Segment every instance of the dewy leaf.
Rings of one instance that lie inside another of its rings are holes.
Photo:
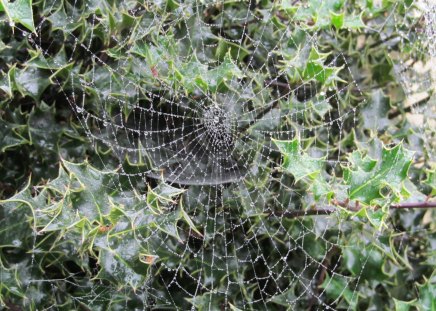
[[[281,3],[281,8],[291,14],[293,19],[307,24],[307,27],[315,29],[322,29],[333,25],[336,29],[351,28],[360,28],[365,27],[360,15],[347,12],[345,5],[345,1],[339,0],[309,0],[308,3],[301,1],[295,1],[283,0]]]
[[[434,168],[433,170],[429,170],[427,173],[427,179],[423,182],[430,187],[431,187],[431,192],[430,194],[431,196],[435,196],[436,194],[436,171]]]
[[[5,0],[0,0],[0,2],[5,10],[12,24],[16,22],[20,23],[28,29],[33,32],[35,32],[33,17],[32,4],[32,0],[17,0],[13,2]]]
[[[324,117],[327,112],[332,108],[328,101],[325,97],[325,95],[320,95],[313,103],[311,102],[313,109],[317,115],[321,116],[319,117]]]
[[[4,120],[0,120],[0,151],[5,152],[6,150],[20,145],[29,144],[29,140],[24,137],[20,134],[27,129],[27,126],[7,122]]]
[[[423,310],[436,310],[436,299],[435,301],[436,293],[436,285],[434,281],[434,276],[431,280],[427,280],[426,284],[419,286],[419,290],[420,302],[422,304]]]
[[[189,216],[183,208],[182,204],[180,204],[180,215],[188,225],[190,228],[192,230],[198,234],[199,236],[203,237],[203,235],[195,226],[193,222]]]
[[[393,297],[395,307],[395,311],[406,311],[410,310],[410,309],[414,304],[415,300],[409,301],[404,301],[398,300],[394,298]]]
[[[332,12],[330,13],[331,21],[332,25],[335,26],[336,29],[341,29],[344,24],[344,13],[336,14]]]
[[[331,64],[326,64],[326,60],[330,53],[321,53],[316,47],[312,47],[307,58],[307,61],[303,60],[299,66],[300,75],[306,80],[314,80],[322,84],[328,85],[332,85],[335,80],[341,80],[338,76],[339,71],[344,67],[336,67]]]
[[[10,74],[5,74],[0,77],[0,90],[7,94],[8,97],[12,97],[12,86]],[[1,91],[0,93],[1,95]]]
[[[111,248],[100,248],[99,263],[102,269],[99,272],[98,277],[110,279],[112,278],[118,281],[131,286],[136,289],[144,282],[145,275],[136,272],[134,268],[135,259],[139,257],[139,247],[138,242],[130,235],[111,240]]]
[[[107,193],[112,189],[114,181],[114,176],[113,171],[104,172],[92,167],[87,163],[77,164],[62,160],[62,164],[69,173],[71,175],[82,185],[83,190],[73,203],[81,213],[91,220],[98,220],[101,224],[103,221],[103,214],[109,214],[111,205]]]
[[[319,174],[324,166],[323,158],[313,158],[306,154],[302,152],[299,140],[297,138],[289,141],[273,140],[283,155],[283,161],[282,165],[285,170],[293,175],[297,181],[307,177],[313,181]]]
[[[388,96],[387,98],[381,89],[377,89],[372,92],[371,97],[370,103],[362,110],[363,122],[363,126],[368,129],[375,131],[385,130],[384,129],[389,126],[390,122],[387,116],[390,109],[390,101]]]
[[[184,189],[175,188],[170,185],[162,183],[153,189],[149,188],[147,193],[146,200],[148,206],[154,214],[160,214],[163,212],[161,207],[166,207],[164,206],[176,202],[172,199],[185,191]]]
[[[49,75],[42,70],[35,68],[31,67],[27,67],[23,69],[18,69],[15,71],[15,75],[14,79],[18,89],[23,96],[29,95],[36,100],[40,99],[41,95],[44,91],[50,84]]]
[[[380,160],[376,160],[370,159],[361,155],[359,151],[354,152],[351,157],[352,167],[344,169],[344,179],[349,188],[349,199],[356,200],[369,205],[376,200],[385,198],[391,200],[396,201],[403,196],[407,195],[402,182],[407,178],[408,169],[410,168],[413,153],[405,148],[401,143],[391,149],[383,148]],[[392,193],[386,197],[381,191],[387,187]]]
[[[349,285],[345,279],[339,278],[335,276],[331,277],[327,275],[324,281],[321,286],[325,290],[328,297],[334,300],[344,299],[346,303],[350,308],[348,309],[354,310],[358,300],[358,295],[352,291]]]
[[[333,194],[330,186],[322,175],[321,173],[324,167],[324,158],[314,158],[305,153],[301,149],[300,142],[297,138],[290,141],[273,140],[283,155],[283,161],[282,166],[284,170],[292,174],[296,181],[304,179],[308,182],[310,191],[312,192],[316,201],[323,197],[331,198]]]

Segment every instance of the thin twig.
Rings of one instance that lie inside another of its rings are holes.
[[[276,211],[269,212],[269,216],[276,216],[288,218],[292,218],[308,216],[325,215],[329,215],[337,211],[337,209],[333,208],[323,208],[325,209],[320,209],[300,210]]]
[[[276,79],[270,80],[265,80],[265,84],[267,87],[272,86],[276,86],[280,88],[284,89],[288,91],[290,91],[292,90],[289,84],[284,82],[277,81]]]
[[[334,206],[330,206],[328,207],[319,209],[299,210],[273,211],[268,213],[269,216],[275,216],[289,218],[295,218],[308,216],[329,215],[334,213],[339,210]],[[417,202],[392,204],[388,207],[391,209],[403,209],[426,208],[436,208],[436,201],[425,201],[423,202]],[[341,202],[336,201],[335,204],[342,207],[355,212],[360,210],[359,204],[357,201],[355,206],[350,206],[347,201]],[[377,209],[381,207],[377,206],[374,208]]]
[[[399,37],[399,35],[398,34],[394,34],[390,36],[389,36],[374,43],[369,46],[369,48],[374,48],[382,44],[391,40]]]
[[[422,106],[426,104],[427,104],[431,97],[430,95],[417,102],[408,107],[401,110],[402,109],[398,109],[393,111],[388,114],[388,118],[391,119],[392,119],[402,114],[403,113],[408,113],[412,112],[412,109]]]
[[[423,208],[436,208],[436,201],[426,201],[424,202],[416,202],[408,203],[394,204],[390,205],[390,208],[395,209],[404,209]]]

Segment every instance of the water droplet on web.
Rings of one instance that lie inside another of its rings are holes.
[[[236,189],[231,195],[222,195],[222,199],[230,198],[235,201],[234,215],[230,214],[234,218],[228,219],[225,211],[214,209],[216,205],[221,204],[216,189],[196,189],[191,193],[189,188],[182,198],[188,212],[196,226],[205,219],[210,224],[212,240],[203,244],[201,252],[187,245],[173,244],[163,231],[153,231],[151,239],[182,262],[177,269],[169,268],[178,266],[179,260],[163,261],[163,269],[177,273],[181,268],[188,282],[180,282],[176,278],[165,288],[171,290],[177,286],[182,290],[190,282],[196,283],[204,281],[205,295],[208,287],[215,289],[218,284],[218,274],[196,281],[198,274],[192,275],[190,264],[184,265],[182,260],[196,258],[195,269],[209,269],[213,272],[224,268],[222,263],[254,263],[264,259],[266,267],[258,278],[247,279],[244,275],[238,275],[244,285],[251,286],[265,276],[272,280],[272,276],[289,275],[292,269],[287,263],[287,258],[293,258],[296,249],[303,246],[298,237],[316,235],[315,227],[305,228],[303,233],[293,233],[290,226],[282,229],[281,223],[288,225],[286,217],[280,216],[273,219],[278,228],[268,227],[269,220],[259,216],[260,223],[249,217],[263,211],[268,212],[273,208],[269,203],[277,204],[277,211],[285,211],[290,205],[278,199],[270,199],[271,195],[279,194],[290,185],[289,181],[280,179],[278,174],[272,173],[272,167],[280,164],[273,163],[278,156],[269,157],[272,150],[270,138],[287,140],[294,137],[295,131],[285,124],[282,128],[279,121],[286,118],[301,129],[302,138],[313,133],[321,139],[329,140],[335,121],[341,134],[344,132],[340,127],[347,117],[353,118],[351,111],[356,112],[352,105],[360,106],[353,102],[336,116],[336,108],[324,104],[328,95],[333,96],[335,101],[340,99],[342,90],[335,87],[329,87],[327,93],[327,86],[311,88],[304,77],[294,84],[287,81],[286,72],[278,71],[274,64],[275,58],[282,51],[281,40],[275,46],[263,39],[264,33],[257,34],[250,39],[254,48],[261,47],[256,54],[262,54],[266,66],[277,71],[266,74],[271,86],[254,89],[243,80],[229,74],[230,86],[237,91],[231,100],[211,90],[204,94],[199,93],[192,97],[183,90],[168,84],[148,86],[123,75],[125,67],[121,62],[115,65],[108,61],[95,60],[89,73],[96,69],[109,69],[109,93],[117,93],[116,81],[124,91],[133,85],[138,93],[133,100],[122,101],[116,97],[101,97],[102,103],[100,107],[84,106],[85,100],[77,105],[76,100],[71,100],[76,106],[77,117],[84,121],[83,126],[92,125],[88,135],[90,140],[99,139],[113,149],[126,150],[127,156],[131,155],[136,164],[140,162],[138,154],[144,155],[143,161],[151,162],[149,168],[139,167],[128,171],[127,181],[132,181],[133,187],[142,187],[144,182],[148,182],[148,173],[157,172],[158,168],[171,167],[167,172],[176,188],[177,181],[189,183],[207,181],[222,183],[220,179],[237,172],[238,168],[232,161],[241,163],[249,173],[249,178],[243,179],[240,185],[232,182]],[[277,89],[284,87],[283,91],[293,88],[285,95],[291,97],[296,90],[304,89],[304,101],[283,111],[278,106],[264,115],[258,113],[271,99],[270,94],[275,96]],[[206,29],[206,34],[215,27],[223,28],[218,19],[209,15],[208,21],[216,24],[212,26],[203,21],[197,24],[189,24],[190,34],[198,37],[187,39],[202,39],[195,43],[199,51],[195,51],[194,46],[187,40],[186,46],[193,54],[210,47],[208,38],[200,35]],[[220,8],[225,16],[227,29],[234,37],[229,40],[238,45],[242,38],[240,28],[232,28],[233,23],[250,22],[250,27],[246,26],[247,36],[250,32],[251,20],[260,22],[263,28],[270,18],[263,19],[250,13],[250,17],[227,17],[224,6]],[[283,240],[283,245],[277,248],[262,249],[258,239],[259,233],[266,238]],[[263,76],[263,70],[256,63],[256,57],[247,57],[247,73],[254,76],[258,74]],[[174,25],[187,20],[189,5],[174,10]],[[93,85],[103,93],[104,87],[97,87],[100,78],[97,73],[80,82],[83,89]],[[324,114],[322,120],[315,123],[303,119],[311,116],[317,107]],[[291,36],[298,24],[290,23],[280,33],[279,37]],[[93,52],[89,49],[91,41],[83,40],[84,50],[82,54],[94,60]],[[310,265],[318,269],[321,263],[314,258],[307,257],[304,269]],[[164,17],[160,16],[147,22],[154,26],[162,26],[165,21]],[[155,217],[165,225],[172,212],[168,208],[168,214],[164,213]],[[220,60],[216,63],[203,63],[206,74],[209,69],[221,66],[223,62]],[[243,135],[245,140],[240,143],[239,128],[252,125]],[[314,34],[312,39],[305,39],[306,43],[317,47],[317,38]],[[125,106],[131,109],[131,115],[117,114]],[[224,255],[225,246],[234,251],[237,245],[237,253]],[[113,38],[128,49],[130,43],[122,42],[114,33]],[[143,100],[139,94],[143,89],[150,101]],[[215,5],[210,5],[211,11],[204,11],[208,14],[215,14]],[[216,85],[218,81],[212,78],[207,82],[211,86]],[[241,152],[232,150],[235,140]],[[156,293],[155,298],[161,297],[163,301],[169,297]],[[180,39],[174,39],[174,43],[176,50]],[[141,194],[142,201],[146,201],[147,195]],[[111,125],[111,131],[102,128]],[[126,193],[123,183],[121,194]],[[309,103],[318,100],[317,106]],[[252,160],[258,153],[261,158]],[[299,274],[298,279],[303,281],[303,275]],[[251,225],[253,231],[245,232]],[[180,65],[186,61],[180,57]],[[193,57],[190,63],[198,63]],[[307,272],[307,278],[315,277]],[[262,257],[270,254],[272,259]],[[124,159],[125,154],[123,150],[120,154]],[[242,206],[240,215],[237,206]],[[153,17],[153,11],[146,13]],[[143,28],[139,34],[146,34]],[[158,49],[165,48],[158,43]],[[348,82],[355,80],[348,76]],[[149,238],[145,232],[143,239]],[[242,303],[242,307],[252,307]],[[184,175],[178,180],[181,171]],[[203,288],[204,284],[195,284]],[[279,86],[274,88],[273,82]],[[130,210],[126,203],[126,211]],[[72,73],[72,79],[77,79]],[[235,127],[229,124],[235,122]],[[118,164],[122,169],[124,164]],[[231,293],[226,289],[226,295]],[[215,253],[211,254],[211,248]]]

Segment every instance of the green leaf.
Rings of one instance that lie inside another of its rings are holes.
[[[353,29],[358,29],[366,27],[366,26],[362,19],[362,14],[358,15],[346,15],[343,23],[342,28]]]
[[[282,306],[287,307],[291,304],[291,302],[296,300],[297,298],[296,293],[295,295],[295,290],[294,286],[291,286],[290,288],[278,295],[275,295],[272,299],[273,302],[277,304]]]
[[[368,219],[372,224],[374,227],[382,229],[381,228],[381,227],[384,223],[386,218],[387,218],[388,214],[383,211],[385,210],[381,209],[374,210],[372,209],[365,209],[365,214]]]
[[[73,30],[77,28],[81,25],[80,20],[80,15],[76,14],[74,14],[74,22],[69,21],[68,23],[64,22],[70,17],[65,13],[63,6],[62,5],[59,9],[49,16],[47,18],[51,23],[52,26],[54,30],[56,29],[60,29],[60,30],[72,32]]]
[[[17,0],[12,2],[5,0],[0,0],[0,2],[5,10],[8,17],[12,23],[16,22],[20,23],[28,29],[33,32],[35,32],[34,22],[33,19],[32,0]]]
[[[80,184],[82,188],[76,197],[73,198],[73,205],[81,214],[85,216],[91,221],[97,221],[102,224],[104,223],[103,219],[103,215],[110,212],[111,203],[107,194],[108,191],[113,184],[115,176],[112,171],[108,172],[104,172],[92,167],[87,163],[77,164],[62,160],[62,164],[71,175],[71,179],[75,178]]]
[[[207,292],[201,295],[198,295],[192,298],[184,298],[188,301],[198,310],[203,310],[218,311],[220,310],[220,306],[225,298],[215,293],[211,292],[209,293]],[[211,307],[207,308],[205,308],[209,306]]]
[[[0,221],[0,235],[1,247],[25,247],[28,242],[27,238],[32,234],[33,219],[32,218],[32,207],[36,204],[35,199],[31,197],[31,192],[29,188],[30,184],[30,179],[25,188],[9,199],[0,201],[0,214],[5,216]]]
[[[331,185],[329,185],[325,179],[320,176],[318,176],[314,181],[310,189],[313,193],[314,197],[316,201],[320,200],[321,198],[325,196],[329,200],[333,197],[334,193],[332,189]]]
[[[333,26],[335,26],[336,29],[341,29],[344,24],[344,13],[336,14],[332,12],[331,12],[330,16],[331,18],[331,22]]]
[[[243,76],[242,72],[232,60],[230,54],[226,54],[222,62],[216,67],[210,69],[195,59],[188,63],[184,64],[180,70],[180,73],[182,77],[182,84],[189,93],[194,92],[196,88],[200,88],[204,93],[210,92],[215,93],[222,83],[237,78],[242,78]]]
[[[309,188],[312,192],[315,199],[317,201],[324,197],[330,199],[333,195],[332,187],[327,182],[321,173],[323,171],[325,164],[325,158],[313,158],[301,150],[300,141],[296,138],[290,141],[273,140],[279,149],[283,156],[282,168],[287,172],[293,175],[296,181],[304,180],[309,184]]]
[[[357,304],[358,300],[358,292],[354,292],[351,288],[349,283],[347,283],[347,279],[335,276],[331,277],[327,275],[324,281],[321,286],[325,291],[330,299],[335,300],[344,300],[349,307],[354,310]]]
[[[11,98],[12,97],[12,93],[13,87],[11,81],[11,76],[9,73],[1,76],[0,81],[0,90],[1,90],[8,95],[7,96]]]
[[[27,67],[20,70],[16,68],[15,73],[14,80],[18,89],[23,96],[30,96],[36,100],[39,100],[42,94],[46,88],[50,85],[49,76],[47,73],[40,69],[32,67]]]
[[[9,149],[13,148],[17,146],[29,144],[29,140],[23,136],[27,127],[26,125],[22,125],[17,123],[11,123],[4,120],[0,119],[0,151],[4,152]]]
[[[331,110],[332,107],[331,106],[327,100],[326,101],[325,96],[319,96],[319,97],[316,102],[311,103],[314,110],[316,114],[323,118],[327,112]]]
[[[343,259],[346,267],[353,275],[358,276],[363,280],[377,280],[381,282],[387,278],[383,271],[384,257],[382,253],[372,244],[366,244],[359,240],[355,238],[351,241],[350,245],[343,250]]]
[[[338,74],[343,67],[338,67],[328,65],[330,64],[325,64],[326,60],[330,53],[321,53],[316,47],[312,47],[306,60],[299,60],[300,64],[298,66],[301,76],[306,80],[314,80],[324,85],[333,85],[334,81],[339,80]]]
[[[293,20],[297,20],[306,24],[306,27],[311,28],[316,30],[323,29],[333,26],[337,29],[341,29],[345,28],[354,29],[365,27],[365,25],[362,21],[360,15],[348,12],[346,7],[346,2],[342,0],[309,0],[308,2],[283,0],[281,3],[281,8],[285,10],[292,15]]]
[[[425,181],[423,182],[431,188],[431,192],[430,194],[431,196],[435,196],[436,194],[436,170],[432,169],[434,170],[428,170],[427,173],[427,177]]]
[[[370,205],[377,200],[383,199],[386,201],[397,201],[408,194],[403,185],[403,181],[407,178],[408,170],[411,164],[413,153],[404,148],[402,144],[398,145],[390,149],[383,147],[381,158],[377,160],[371,159],[367,156],[363,157],[359,151],[355,151],[350,158],[351,167],[344,169],[344,178],[345,182],[349,187],[348,194],[350,200],[357,200],[368,205]],[[390,194],[381,193],[387,188]]]
[[[173,198],[183,193],[186,190],[182,189],[176,188],[164,183],[162,183],[153,189],[149,188],[147,193],[146,200],[148,207],[156,214],[160,214],[164,212],[162,208],[166,208],[170,204],[175,202]]]
[[[434,281],[435,277],[431,278],[433,279],[427,280],[426,279],[426,283],[421,285],[418,285],[419,293],[419,300],[417,304],[419,308],[420,311],[424,311],[431,310],[431,311],[436,310],[436,282]]]
[[[391,107],[389,97],[385,96],[385,95],[381,89],[377,89],[372,91],[371,98],[367,106],[362,110],[363,124],[364,128],[370,129],[376,132],[384,129],[389,126],[390,122],[388,118],[388,112]]]
[[[313,180],[319,175],[324,166],[324,158],[312,158],[307,154],[302,152],[299,139],[295,137],[295,139],[289,141],[281,140],[273,140],[283,155],[283,160],[282,167],[288,172],[292,174],[297,181],[302,179],[306,177]]]
[[[123,284],[127,284],[134,289],[138,288],[144,282],[145,276],[144,274],[135,272],[135,266],[136,260],[139,262],[140,255],[138,242],[134,239],[132,235],[128,235],[123,237],[119,237],[116,239],[112,239],[111,244],[112,248],[101,248],[99,256],[99,263],[102,268],[98,275],[101,278],[106,278],[113,279]]]
[[[395,307],[395,311],[409,311],[410,309],[414,304],[415,300],[411,301],[404,301],[398,300],[394,298],[393,297]]]
[[[192,230],[197,233],[200,237],[203,237],[203,235],[195,226],[193,222],[189,216],[183,208],[182,204],[180,204],[180,215],[183,220],[187,223],[191,230]]]

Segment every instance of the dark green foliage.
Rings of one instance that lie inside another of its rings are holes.
[[[434,83],[426,70],[415,71],[413,65],[431,62],[421,36],[423,24],[419,1],[351,1],[333,0],[287,1],[134,1],[0,0],[0,307],[12,310],[75,310],[194,309],[203,310],[321,310],[327,307],[337,310],[436,310],[436,223],[433,209],[393,209],[394,204],[432,202],[435,193],[434,122],[426,113],[434,115]],[[243,138],[234,146],[250,166],[250,175],[240,181],[236,173],[223,181],[211,174],[209,179],[190,184],[183,179],[173,185],[159,181],[153,158],[140,153],[142,141],[111,133],[118,121],[136,125],[137,107],[165,107],[166,100],[176,101],[194,111],[210,98],[233,105]],[[130,178],[129,172],[154,171],[143,178]],[[327,215],[311,215],[315,209],[325,209]],[[99,116],[101,120],[86,118],[86,112]],[[244,120],[251,111],[262,112]],[[267,140],[261,131],[274,133]],[[221,28],[208,26],[220,22]],[[248,101],[250,111],[243,111]]]

